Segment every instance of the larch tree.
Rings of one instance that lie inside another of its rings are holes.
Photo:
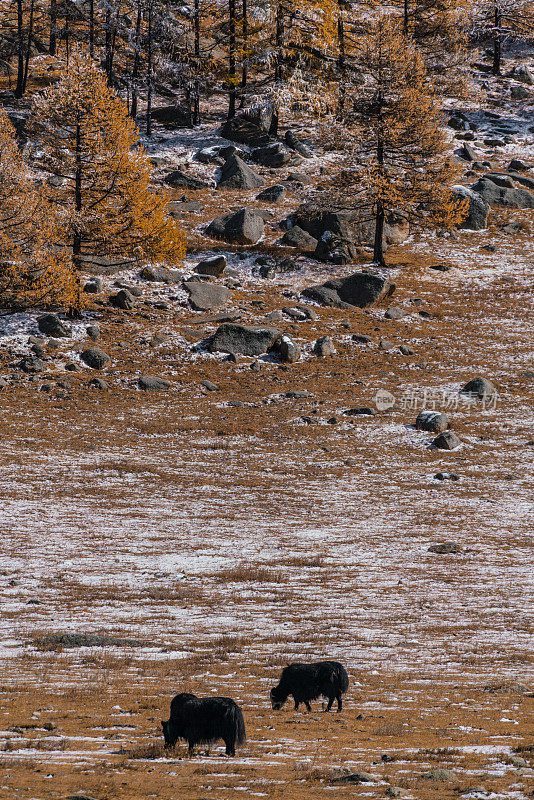
[[[0,106],[0,301],[2,305],[21,308],[45,304],[71,306],[75,293],[75,280],[70,261],[65,252],[55,246],[58,235],[58,224],[43,194],[31,178],[24,164],[15,139],[15,132],[4,110]]]
[[[413,226],[451,228],[465,216],[465,208],[451,197],[450,188],[458,174],[458,169],[449,156],[450,147],[442,128],[442,119],[439,98],[426,72],[421,55],[390,19],[379,18],[372,31],[361,43],[358,65],[360,74],[358,85],[351,84],[342,120],[331,124],[330,129],[344,152],[344,167],[333,180],[329,192],[330,199],[342,207],[351,205],[361,211],[362,221],[374,223],[373,259],[375,263],[385,266],[383,251],[384,232],[388,215],[401,215]]]
[[[481,0],[474,5],[474,26],[478,35],[488,37],[492,41],[493,57],[492,71],[495,76],[501,75],[502,57],[503,47],[507,40],[517,37],[532,35],[534,28],[534,5],[531,0]]]
[[[151,259],[175,264],[181,260],[185,251],[185,235],[176,223],[167,217],[165,200],[150,190],[150,161],[140,145],[136,128],[123,101],[110,90],[104,76],[89,58],[78,52],[72,56],[68,70],[64,70],[58,83],[34,99],[30,123],[44,154],[44,165],[62,184],[50,191],[50,201],[61,219],[65,244],[71,249],[74,271],[79,277],[85,255],[128,255],[141,261]]]

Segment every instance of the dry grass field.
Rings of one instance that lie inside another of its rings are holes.
[[[418,240],[391,253],[398,287],[394,302],[414,310],[401,321],[387,321],[380,306],[367,312],[316,308],[317,320],[284,324],[302,346],[305,358],[285,370],[267,359],[253,372],[250,358],[233,363],[190,350],[216,323],[178,306],[125,313],[96,305],[87,311],[99,315],[104,349],[112,356],[105,392],[87,389],[88,370],[47,375],[50,391],[37,391],[44,380],[14,383],[0,394],[2,673],[0,681],[0,798],[48,800],[80,795],[98,800],[233,800],[237,797],[303,799],[400,796],[425,800],[456,798],[527,798],[534,792],[532,603],[533,575],[533,399],[531,260],[527,234],[511,239],[494,231],[465,237],[461,243]],[[160,720],[166,718],[173,694],[184,691],[233,697],[244,709],[249,741],[233,760],[217,745],[188,759],[185,743],[164,752]],[[336,657],[346,664],[352,681],[342,713],[324,714],[316,701],[312,713],[270,710],[267,694],[286,662]],[[464,447],[451,453],[429,449],[430,436],[414,429],[413,397],[442,390],[452,393],[479,373],[492,379],[500,391],[495,409],[472,403],[446,409]],[[245,322],[259,322],[268,311],[290,305],[295,284],[246,280],[231,301]],[[365,417],[343,415],[347,408],[371,405],[379,388],[396,396],[394,409]],[[169,392],[143,394],[134,386],[138,374],[165,375],[173,383]],[[321,360],[309,355],[312,342],[325,332],[333,337],[338,355]],[[458,554],[428,553],[431,543],[457,542]],[[326,268],[311,268],[297,280],[321,280]],[[454,268],[445,273],[428,267],[443,260]],[[459,480],[435,480],[437,472],[458,474]],[[371,345],[354,343],[353,334],[371,336]],[[398,353],[402,342],[414,347],[412,357]],[[200,382],[212,380],[219,390],[207,392]],[[290,399],[285,392],[298,390],[309,395]],[[77,359],[71,342],[64,361]],[[490,236],[498,251],[483,250]]]

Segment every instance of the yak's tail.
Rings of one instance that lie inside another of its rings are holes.
[[[341,691],[346,692],[349,687],[349,678],[347,672],[343,666],[340,663],[337,670],[340,684]]]
[[[236,705],[234,709],[233,718],[235,734],[235,743],[238,745],[243,745],[246,740],[246,732],[244,719],[243,714],[240,708]]]

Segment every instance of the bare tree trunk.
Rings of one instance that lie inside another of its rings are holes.
[[[23,0],[17,0],[17,82],[15,92],[15,97],[19,99],[23,96],[24,90],[24,48],[23,5]]]
[[[194,0],[194,51],[196,62],[196,69],[199,70],[200,54],[200,21],[201,15],[200,4],[200,0]],[[192,116],[193,125],[200,125],[200,83],[197,75],[194,82],[193,112]]]
[[[148,31],[147,54],[147,100],[146,123],[146,130],[147,136],[152,136],[152,130],[151,109],[152,105],[152,0],[148,0]]]
[[[406,37],[408,35],[409,15],[409,0],[404,0],[403,13],[403,32]]]
[[[494,27],[495,25],[493,44],[493,73],[496,77],[501,74],[502,48],[502,33],[501,29],[502,23],[502,13],[499,0],[496,0],[494,8]]]
[[[50,25],[49,48],[49,55],[56,56],[57,40],[56,30],[57,20],[57,9],[56,0],[50,0]]]
[[[94,56],[94,0],[89,0],[89,41],[90,57],[93,58]]]
[[[75,275],[77,296],[76,297],[76,304],[71,307],[69,311],[70,315],[74,317],[79,316],[79,311],[81,304],[81,285],[80,280],[82,263],[81,262],[82,236],[78,222],[73,237],[73,253],[72,258]],[[75,172],[75,210],[79,213],[82,208],[82,169],[81,146],[81,124],[79,120],[76,126]]]
[[[33,33],[35,0],[31,0],[30,12],[30,16],[27,40],[26,52],[24,69],[23,86],[23,92],[26,92],[28,76],[30,55]]]
[[[242,27],[243,49],[243,61],[241,85],[242,94],[241,98],[240,107],[243,107],[245,100],[245,92],[248,80],[248,5],[247,0],[242,0]]]
[[[373,250],[373,262],[381,266],[386,266],[383,253],[383,242],[385,222],[385,210],[382,201],[378,200],[376,204],[374,245]],[[382,169],[384,165],[384,146],[382,132],[382,126],[381,115],[383,103],[382,91],[380,90],[378,94],[378,124],[377,161]]]
[[[138,0],[137,5],[137,11],[135,31],[135,45],[134,60],[132,74],[132,96],[130,113],[132,118],[135,119],[137,115],[138,97],[138,89],[137,84],[139,73],[140,54],[139,47],[141,24],[141,19],[142,15],[141,10],[141,0]]]
[[[236,87],[235,83],[236,69],[236,13],[235,0],[229,0],[229,25],[230,29],[229,40],[229,97],[228,120],[235,116],[236,104]]]
[[[338,22],[337,26],[338,46],[338,58],[339,88],[338,112],[343,112],[345,106],[346,88],[346,63],[345,40],[342,1],[338,0]]]
[[[275,45],[276,50],[275,73],[274,78],[276,83],[280,82],[282,77],[282,49],[284,33],[283,14],[282,5],[279,1],[277,7],[276,22]]]

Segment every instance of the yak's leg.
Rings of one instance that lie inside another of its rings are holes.
[[[196,743],[195,742],[190,740],[189,742],[188,740],[188,755],[189,757],[193,757],[194,755],[194,748]]]
[[[341,694],[337,696],[337,712],[339,713],[342,709],[342,698]]]
[[[235,741],[227,739],[225,739],[226,751],[226,755],[229,756],[235,756]]]
[[[328,703],[326,708],[325,711],[328,712],[331,710],[334,701],[334,697],[329,697],[328,699]]]
[[[300,703],[300,701],[296,700],[294,702],[294,710],[297,711],[299,707]]]
[[[311,706],[309,702],[310,701],[304,701],[308,712],[311,712]]]

